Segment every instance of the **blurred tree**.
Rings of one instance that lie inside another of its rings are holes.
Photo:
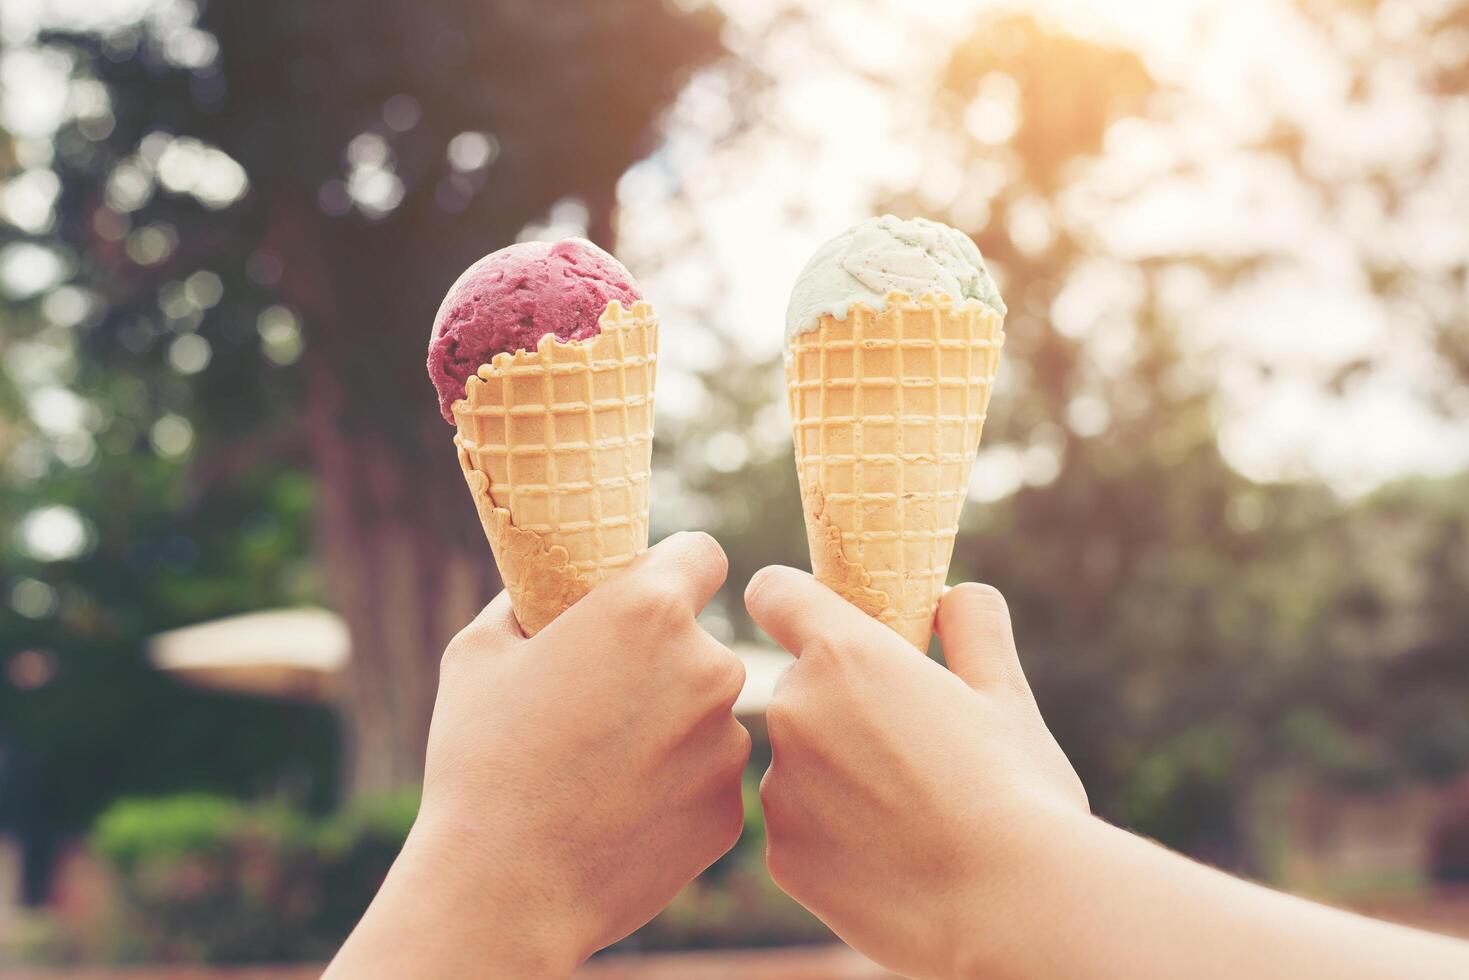
[[[1252,796],[1279,769],[1367,789],[1401,778],[1440,778],[1464,766],[1469,739],[1453,708],[1469,693],[1469,680],[1446,653],[1468,643],[1458,612],[1469,578],[1455,554],[1469,514],[1441,502],[1448,489],[1416,483],[1346,507],[1319,483],[1256,485],[1229,466],[1218,446],[1220,370],[1185,342],[1190,320],[1232,291],[1297,260],[1270,244],[1164,245],[1154,253],[1119,248],[1112,227],[1157,182],[1189,179],[1199,165],[1187,134],[1207,122],[1188,95],[1155,78],[1137,52],[1069,34],[1035,17],[985,16],[937,67],[934,90],[899,104],[896,115],[931,113],[918,129],[919,172],[877,194],[873,210],[932,215],[969,231],[995,269],[1010,307],[1007,348],[952,577],[993,581],[1008,594],[1031,679],[1047,716],[1103,813],[1197,855],[1251,870]],[[753,569],[772,561],[805,564],[805,545],[790,459],[778,360],[754,365],[731,335],[699,374],[698,410],[660,428],[660,461],[692,497],[690,520],[726,542],[732,572],[721,610],[737,636],[754,632],[740,612],[739,591]],[[785,50],[804,43],[829,63],[844,53],[815,14],[777,19],[740,50]],[[793,153],[809,134],[779,132],[779,111],[757,100],[742,106],[776,122],[742,121],[732,140],[733,172],[769,148],[762,137]],[[850,75],[891,86],[880,70],[854,57]],[[694,226],[698,203],[675,198],[669,213]],[[1277,152],[1253,144],[1234,148],[1245,155]]]
[[[609,0],[550,8],[530,0],[490,4],[460,0],[411,5],[271,2],[207,4],[197,19],[187,3],[159,4],[139,23],[41,35],[40,50],[73,59],[69,116],[34,170],[60,179],[54,222],[5,232],[50,248],[70,265],[66,283],[9,308],[38,334],[75,327],[80,362],[69,388],[89,399],[103,386],[140,384],[95,433],[108,454],[149,453],[138,434],[151,433],[154,452],[192,454],[190,506],[265,461],[299,460],[317,478],[316,543],[326,595],[351,626],[354,655],[349,709],[351,785],[363,792],[414,781],[420,769],[440,650],[495,589],[492,566],[422,367],[427,333],[440,296],[464,265],[546,221],[609,243],[616,180],[653,145],[655,119],[691,69],[719,54],[714,14],[681,13],[655,0]]]
[[[70,281],[7,302],[0,436],[10,484],[0,512],[19,518],[57,502],[81,514],[95,547],[71,561],[7,556],[5,648],[39,654],[6,661],[27,684],[60,663],[55,679],[26,693],[0,685],[0,723],[44,750],[38,770],[78,815],[118,788],[161,777],[147,764],[86,783],[67,777],[88,759],[145,758],[174,720],[224,758],[219,732],[138,679],[100,671],[136,652],[141,637],[182,620],[313,596],[314,576],[277,574],[302,555],[299,469],[316,473],[323,588],[351,616],[359,649],[355,723],[359,787],[409,778],[417,766],[436,649],[490,588],[488,559],[418,365],[429,317],[458,268],[538,222],[608,240],[616,176],[647,147],[651,121],[685,71],[717,54],[713,15],[678,16],[650,0],[564,6],[438,2],[412,9],[272,2],[210,5],[197,25],[184,4],[157,4],[143,23],[42,40],[75,56],[66,122],[54,139],[20,138],[6,162],[6,237],[54,250],[6,253],[0,269],[42,268],[54,253]],[[972,232],[995,267],[1012,310],[1007,354],[953,576],[993,581],[1009,594],[1028,668],[1045,712],[1104,813],[1197,854],[1249,867],[1246,815],[1255,786],[1277,769],[1369,789],[1406,776],[1441,779],[1464,767],[1469,517],[1463,480],[1413,482],[1346,505],[1317,484],[1257,486],[1226,465],[1217,445],[1219,371],[1182,343],[1183,327],[1222,294],[1292,256],[1220,247],[1130,254],[1109,236],[1121,205],[1200,161],[1181,151],[1159,167],[1137,166],[1128,149],[1186,150],[1198,106],[1151,75],[1137,54],[1009,14],[986,17],[949,52],[937,48],[935,89],[889,109],[923,124],[919,174],[873,195],[875,207],[938,216]],[[1390,106],[1433,123],[1417,158],[1341,171],[1344,155],[1301,119],[1273,119],[1241,153],[1290,165],[1268,169],[1274,191],[1292,175],[1353,245],[1396,324],[1434,339],[1442,365],[1464,365],[1466,263],[1439,201],[1461,190],[1467,4],[1297,2],[1349,64],[1348,109]],[[707,622],[750,637],[738,592],[760,564],[806,561],[777,361],[753,362],[732,332],[715,340],[684,417],[660,416],[655,519],[711,529],[731,554],[730,582]],[[748,179],[765,154],[804,160],[811,119],[808,83],[810,68],[843,60],[887,100],[905,99],[882,64],[844,41],[827,5],[793,3],[733,34],[738,52],[682,106],[697,124],[650,170],[689,205]],[[693,257],[706,209],[687,205],[670,227],[638,228],[700,304],[687,319],[714,321],[745,298],[708,299],[727,255]],[[95,686],[65,686],[87,670],[157,717],[95,711]],[[1463,414],[1469,385],[1423,372],[1446,412]],[[218,786],[261,786],[269,777],[233,760],[213,774]],[[60,179],[54,224],[20,207]],[[1346,391],[1374,365],[1357,363],[1331,382]],[[285,739],[310,726],[272,718]],[[732,147],[718,175],[712,146]]]
[[[980,467],[1008,467],[1017,477],[1013,492],[969,512],[974,533],[960,538],[955,561],[959,575],[999,581],[1008,593],[1041,705],[1103,812],[1194,853],[1234,866],[1250,866],[1245,813],[1251,787],[1269,770],[1310,757],[1309,769],[1349,779],[1382,772],[1447,775],[1465,764],[1469,740],[1444,709],[1469,691],[1464,670],[1439,670],[1433,681],[1403,665],[1415,645],[1462,649],[1462,596],[1469,583],[1462,559],[1448,559],[1464,532],[1465,514],[1435,513],[1422,497],[1395,511],[1415,530],[1394,542],[1392,568],[1417,583],[1407,590],[1372,576],[1382,546],[1347,530],[1362,521],[1379,536],[1384,505],[1375,503],[1340,518],[1331,496],[1311,486],[1256,486],[1228,466],[1216,445],[1217,375],[1188,355],[1180,339],[1185,315],[1277,262],[1294,261],[1269,249],[1122,255],[1110,246],[1106,228],[1114,204],[1143,189],[1098,178],[1110,153],[1148,126],[1176,126],[1189,105],[1152,79],[1136,53],[1061,34],[1027,17],[987,18],[954,52],[941,76],[933,126],[937,161],[959,161],[962,176],[946,217],[971,233],[1002,279],[1010,308],[1005,364]],[[1417,627],[1406,631],[1367,630],[1352,597]],[[1393,718],[1407,709],[1426,723],[1416,749]],[[1410,544],[1440,521],[1438,554]],[[1463,328],[1462,303],[1438,335],[1443,343]],[[1435,579],[1403,568],[1409,560],[1443,573]],[[913,200],[898,198],[894,208],[920,210]],[[1394,676],[1394,698],[1379,697]]]
[[[1102,810],[1196,852],[1232,861],[1232,809],[1222,794],[1238,731],[1186,705],[1208,676],[1215,705],[1223,702],[1237,635],[1227,642],[1206,623],[1223,612],[1208,600],[1210,584],[1248,556],[1249,543],[1225,520],[1231,496],[1248,488],[1218,454],[1211,411],[1212,379],[1188,363],[1163,295],[1165,280],[1179,268],[1196,270],[1220,289],[1252,266],[1252,257],[1227,263],[1192,253],[1132,262],[1110,252],[1087,210],[1070,205],[1122,120],[1147,116],[1160,88],[1136,53],[1060,33],[1024,15],[984,20],[957,46],[940,76],[932,132],[962,173],[946,219],[970,232],[1002,281],[1010,310],[1002,378],[979,467],[1009,468],[1014,492],[968,512],[977,532],[960,538],[955,559],[958,575],[999,582],[1008,594],[1042,707]],[[1180,740],[1170,763],[1166,777],[1145,763],[1168,736]],[[1129,806],[1139,795],[1137,782],[1148,782],[1145,804]],[[1168,815],[1183,798],[1191,802],[1187,813]],[[899,198],[894,207],[914,211],[915,202]]]
[[[1425,392],[1442,412],[1454,419],[1469,419],[1469,256],[1462,245],[1463,198],[1469,161],[1460,135],[1469,116],[1464,97],[1469,88],[1469,3],[1457,0],[1422,5],[1396,0],[1295,0],[1294,4],[1334,56],[1345,80],[1345,124],[1371,125],[1385,113],[1413,121],[1384,146],[1370,145],[1358,160],[1327,151],[1330,136],[1309,119],[1277,118],[1261,146],[1285,161],[1334,219],[1334,231],[1355,249],[1372,288],[1397,332],[1428,340],[1447,376],[1430,378]],[[1338,381],[1343,388],[1362,381],[1372,364],[1351,364]]]
[[[62,529],[37,537],[34,517],[0,541],[6,603],[0,611],[0,823],[18,835],[23,848],[26,900],[42,901],[55,851],[118,794],[148,795],[184,789],[281,797],[314,810],[330,805],[336,795],[337,721],[322,707],[198,692],[150,668],[141,654],[148,637],[161,630],[228,611],[294,604],[315,594],[315,580],[303,560],[308,553],[313,495],[309,478],[274,465],[256,465],[202,500],[191,502],[183,462],[144,452],[113,453],[103,450],[85,467],[62,467],[35,483],[14,479],[0,483],[0,515],[42,514]],[[113,405],[111,385],[91,392],[90,401],[111,416],[124,415]]]

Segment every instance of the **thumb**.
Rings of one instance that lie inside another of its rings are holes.
[[[937,611],[937,630],[949,669],[976,690],[1010,687],[1031,695],[1019,661],[1006,600],[999,591],[988,585],[966,583],[945,590]]]

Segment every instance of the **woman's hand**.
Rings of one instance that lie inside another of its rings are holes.
[[[1089,815],[1081,785],[1042,720],[1020,668],[1004,601],[994,589],[966,584],[947,591],[937,611],[937,628],[951,669],[947,671],[800,571],[773,567],[758,574],[747,589],[746,605],[768,633],[800,658],[780,685],[767,715],[774,759],[762,785],[769,840],[768,864],[776,881],[855,947],[906,976],[1007,978],[1197,978],[1278,977],[1296,980],[1398,980],[1469,976],[1469,944],[1355,916],[1265,889],[1190,861]]]
[[[962,585],[945,592],[936,622],[950,670],[927,658],[891,630],[858,611],[805,572],[774,566],[758,573],[747,588],[746,605],[758,624],[799,659],[780,683],[767,715],[773,760],[761,787],[767,823],[770,871],[778,884],[858,949],[907,976],[951,976],[975,934],[974,910],[1025,879],[1028,860],[1047,846],[1049,831],[1060,823],[1085,819],[1089,809],[1082,785],[1043,722],[1019,664],[1004,599],[988,586]]]
[[[651,920],[680,888],[732,846],[742,827],[741,775],[750,749],[749,735],[730,713],[745,678],[740,660],[696,624],[695,617],[724,581],[727,567],[723,552],[709,535],[685,532],[665,540],[593,591],[533,638],[522,636],[503,593],[451,642],[444,655],[428,747],[422,807],[410,839],[379,896],[333,966],[345,975],[566,975],[591,953]],[[395,944],[413,957],[411,970],[391,951]]]

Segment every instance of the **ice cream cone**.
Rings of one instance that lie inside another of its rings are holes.
[[[540,339],[537,350],[498,354],[468,379],[464,398],[453,403],[458,457],[520,625],[527,635],[534,635],[606,577],[646,549],[658,324],[650,304],[639,301],[628,310],[613,300],[601,316],[598,336],[565,343],[548,334]]]
[[[889,292],[881,312],[856,302],[842,321],[823,313],[817,326],[788,340],[786,366],[796,461],[815,577],[922,650],[927,650],[935,610],[947,576],[959,518],[981,436],[1004,337],[1001,314],[973,299],[957,305],[947,297],[926,294],[916,302],[907,293]]]

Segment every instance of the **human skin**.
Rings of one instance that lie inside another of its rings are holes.
[[[530,639],[521,635],[504,592],[450,643],[444,655],[427,751],[422,806],[407,842],[370,907],[327,971],[327,977],[482,976],[568,976],[587,956],[647,923],[686,883],[734,845],[742,826],[741,775],[750,750],[750,735],[731,713],[745,676],[740,660],[696,624],[695,617],[723,582],[728,568],[722,551],[709,535],[683,532],[653,547]]]
[[[1271,891],[1202,866],[1091,816],[1082,786],[1041,717],[1020,665],[1004,600],[995,589],[969,584],[946,591],[935,619],[949,668],[932,661],[801,571],[774,566],[755,575],[746,591],[746,607],[769,635],[799,658],[780,683],[766,714],[773,760],[761,786],[771,875],[779,886],[821,918],[844,940],[888,968],[912,977],[1053,978],[1312,978],[1405,980],[1469,976],[1469,944],[1375,921]]]

